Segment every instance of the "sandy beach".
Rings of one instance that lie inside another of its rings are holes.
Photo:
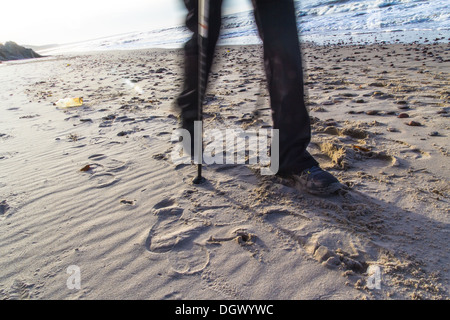
[[[109,299],[120,300],[143,299],[265,299],[270,300],[325,299],[449,299],[450,267],[449,154],[450,44],[425,44],[386,44],[335,46],[303,45],[306,99],[313,125],[310,151],[325,169],[337,176],[348,189],[334,196],[318,197],[296,190],[290,180],[260,175],[258,165],[204,165],[205,184],[195,185],[191,182],[196,173],[195,166],[173,164],[171,133],[180,126],[173,103],[182,86],[182,50],[158,49],[68,54],[0,63],[0,299]],[[205,128],[230,128],[255,129],[271,127],[270,108],[260,45],[218,47],[204,107]],[[84,103],[81,107],[62,108],[55,105],[58,99],[82,96]],[[379,272],[379,288],[367,286],[375,267]],[[73,267],[79,271],[79,288],[70,287]]]

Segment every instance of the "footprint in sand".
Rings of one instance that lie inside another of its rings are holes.
[[[209,253],[205,246],[196,242],[196,240],[202,233],[206,227],[202,221],[197,221],[183,218],[184,209],[178,206],[174,199],[165,199],[156,204],[152,209],[152,213],[157,217],[157,221],[153,226],[150,231],[145,244],[148,251],[159,254],[166,254],[173,270],[178,273],[187,274],[192,274],[202,271],[209,263]]]
[[[399,160],[396,156],[389,154],[385,151],[381,150],[376,150],[377,148],[367,145],[368,141],[367,139],[373,136],[370,132],[362,128],[348,126],[343,128],[339,128],[335,126],[326,126],[323,121],[316,118],[314,121],[316,128],[316,132],[323,134],[334,136],[332,139],[327,138],[323,139],[319,138],[317,142],[312,143],[311,147],[319,150],[318,157],[326,157],[328,161],[331,161],[332,165],[338,169],[348,169],[352,167],[357,167],[361,164],[367,167],[367,161],[370,161],[372,166],[379,167],[396,167],[400,165]],[[360,163],[365,161],[365,164]]]
[[[97,173],[99,174],[94,174],[89,178],[94,181],[95,181],[96,184],[96,188],[105,188],[113,185],[119,181],[113,174],[107,173]]]
[[[0,202],[0,219],[3,219],[7,217],[7,213],[10,208],[10,207],[6,201],[7,200],[4,200]]]
[[[26,282],[22,280],[16,279],[13,283],[8,291],[1,290],[0,293],[0,298],[6,299],[9,300],[28,300],[32,297],[31,292],[31,291],[34,286],[33,284],[26,283]]]
[[[398,149],[398,152],[406,159],[413,160],[424,159],[428,159],[431,157],[430,153],[424,151],[419,148],[412,145],[406,142],[398,140],[393,141],[400,145]]]
[[[371,161],[371,164],[376,167],[386,167],[384,166],[397,167],[399,164],[399,159],[393,155],[389,154],[384,151],[378,151],[374,148],[367,146],[358,144],[355,142],[346,143],[337,139],[329,141],[323,141],[313,142],[310,146],[314,149],[318,149],[318,153],[314,156],[325,158],[332,163],[332,166],[338,169],[344,169],[344,170],[361,165],[367,166],[367,164],[362,164],[362,162]]]
[[[371,260],[373,255],[376,255],[376,251],[372,252],[373,248],[368,241],[354,235],[345,230],[341,230],[316,217],[312,218],[283,209],[272,208],[267,210],[264,219],[269,224],[302,246],[309,255],[323,265],[330,268],[338,268],[344,270],[351,270],[358,273],[363,273],[367,268],[366,260]]]
[[[111,186],[115,184],[121,180],[116,175],[116,173],[126,170],[128,168],[128,164],[125,162],[113,159],[108,159],[107,155],[101,154],[95,154],[88,157],[88,159],[95,162],[90,163],[83,167],[80,171],[82,171],[90,174],[89,180],[91,180],[96,188],[103,188]]]

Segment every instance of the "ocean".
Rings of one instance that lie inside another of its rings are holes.
[[[302,0],[295,1],[300,41],[306,41],[318,44],[360,44],[380,42],[392,43],[431,42],[450,42],[450,1],[446,0],[425,1],[421,0]],[[72,51],[89,51],[156,48],[180,48],[192,34],[183,26],[174,26],[168,28],[130,33],[59,46],[41,53],[52,53]],[[257,44],[261,43],[258,34],[252,10],[223,16],[219,45],[234,45]]]

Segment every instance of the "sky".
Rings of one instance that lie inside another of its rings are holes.
[[[180,25],[184,22],[186,11],[183,0],[51,0],[18,0],[2,2],[0,14],[0,42],[13,41],[21,45],[34,45],[61,44],[74,42],[138,31],[147,31],[159,28]],[[224,0],[223,8],[224,14],[249,10],[251,5],[249,0]]]

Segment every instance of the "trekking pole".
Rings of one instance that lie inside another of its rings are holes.
[[[197,176],[193,180],[193,184],[200,184],[205,180],[202,176],[203,146],[203,109],[202,111],[203,103],[203,95],[206,90],[207,66],[207,54],[206,52],[207,48],[209,9],[209,0],[199,0],[198,17],[198,48],[199,52],[198,55],[199,59],[198,64],[198,120],[196,128],[201,129],[199,134],[193,136],[196,140],[194,153],[197,161]]]

